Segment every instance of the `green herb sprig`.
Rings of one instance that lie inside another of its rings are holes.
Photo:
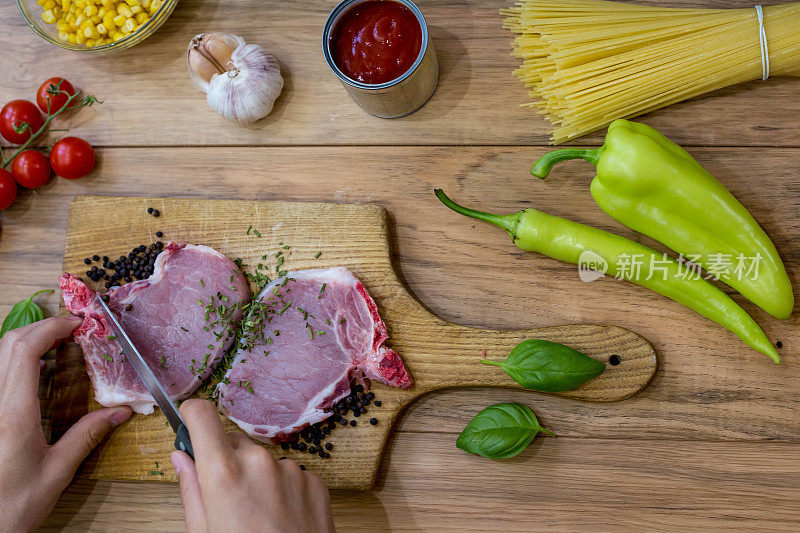
[[[39,290],[25,300],[19,302],[13,306],[11,310],[5,318],[0,329],[0,339],[10,330],[25,326],[29,324],[43,320],[44,316],[44,312],[40,306],[33,301],[37,295],[45,293],[54,293],[53,289]]]
[[[570,347],[554,342],[538,339],[530,339],[522,342],[515,347],[505,361],[482,360],[481,363],[500,367],[519,384],[528,389],[546,392],[559,392],[573,390],[603,373],[606,368],[605,364]]]
[[[555,437],[553,433],[540,425],[536,417],[529,407],[516,403],[500,403],[486,408],[472,419],[458,437],[456,444],[458,448],[470,453],[493,459],[502,459],[514,457],[523,451],[533,440],[539,432]]]

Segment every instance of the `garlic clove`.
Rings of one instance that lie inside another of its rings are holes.
[[[187,53],[187,60],[190,78],[195,86],[203,92],[207,92],[210,80],[216,75],[226,72],[230,67],[229,63],[234,50],[244,44],[244,40],[239,36],[217,32],[210,32],[197,35],[190,42]]]

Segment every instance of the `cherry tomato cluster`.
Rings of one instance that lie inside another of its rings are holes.
[[[66,179],[76,179],[87,175],[95,167],[95,155],[92,146],[84,140],[76,137],[61,138],[50,150],[49,157],[41,151],[27,148],[39,136],[46,131],[51,121],[62,112],[92,105],[98,100],[92,95],[85,96],[64,78],[50,78],[41,84],[37,92],[36,103],[23,99],[10,101],[0,111],[0,135],[7,141],[13,144],[21,145],[7,161],[0,152],[0,211],[11,205],[17,196],[17,185],[33,190],[47,183],[52,172]]]

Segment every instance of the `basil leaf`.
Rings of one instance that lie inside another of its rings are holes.
[[[603,373],[606,367],[604,363],[565,345],[540,339],[524,340],[515,347],[505,361],[481,361],[482,363],[499,366],[511,377],[525,388],[546,392],[558,392],[572,390]]]
[[[44,319],[44,313],[41,307],[33,302],[33,298],[38,295],[44,293],[52,293],[55,291],[51,290],[42,290],[35,293],[27,299],[15,304],[4,320],[0,329],[0,339],[9,331]]]
[[[527,406],[516,403],[500,403],[486,408],[472,419],[459,436],[456,443],[457,447],[467,452],[493,459],[509,458],[519,454],[528,446],[540,431],[552,436],[556,436],[552,432],[540,426],[533,412]]]

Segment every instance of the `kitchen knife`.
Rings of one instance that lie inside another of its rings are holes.
[[[126,358],[137,372],[143,383],[153,397],[156,403],[166,417],[170,425],[176,434],[175,443],[175,448],[185,452],[194,460],[193,450],[187,428],[175,405],[170,399],[163,387],[147,364],[122,327],[115,316],[108,307],[99,294],[95,296],[106,315],[110,329],[117,338],[116,340],[120,345]]]

